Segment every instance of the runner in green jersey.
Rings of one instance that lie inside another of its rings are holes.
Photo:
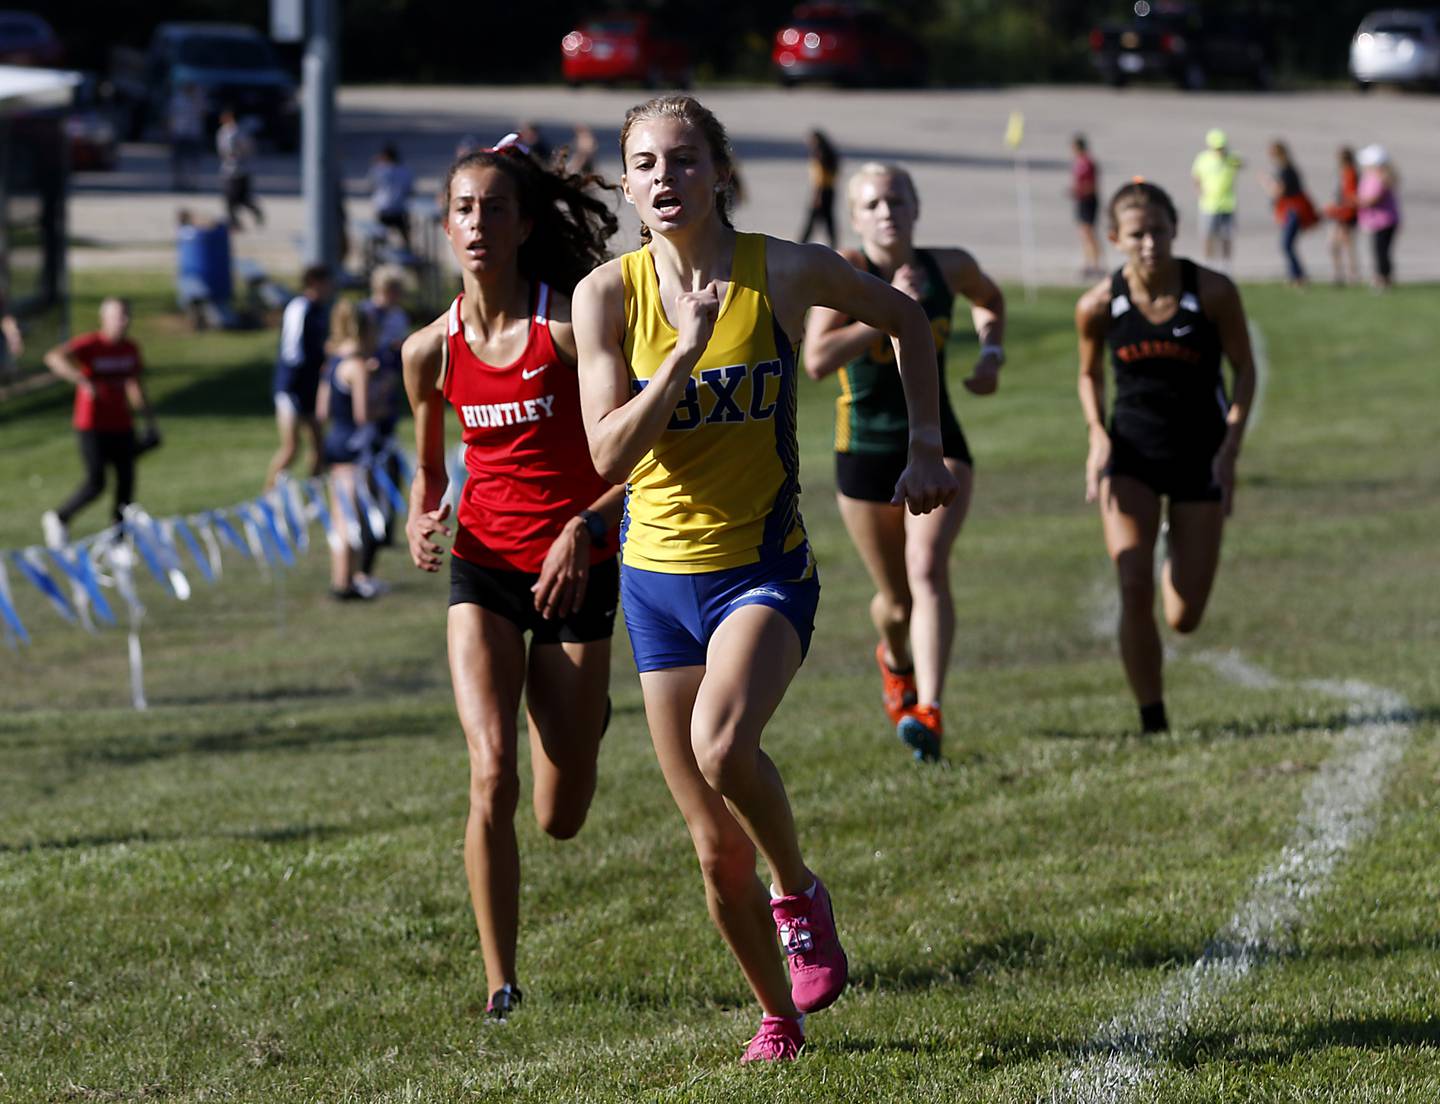
[[[807,321],[803,350],[806,372],[815,380],[837,372],[842,390],[837,402],[835,451],[840,513],[877,589],[869,610],[880,639],[876,653],[882,677],[882,700],[899,736],[921,760],[938,760],[943,737],[940,704],[956,624],[949,582],[949,554],[968,510],[973,479],[972,458],[947,393],[944,356],[956,294],[966,296],[982,348],[965,389],[978,396],[995,392],[1004,355],[1002,345],[1005,311],[1002,293],[965,250],[954,248],[917,248],[913,239],[920,202],[910,175],[898,166],[873,163],[863,166],[849,181],[848,194],[852,225],[862,241],[861,251],[844,251],[850,262],[901,289],[922,305],[931,321],[940,371],[942,445],[946,462],[962,488],[953,504],[923,516],[908,516],[895,497],[895,485],[906,463],[908,436],[906,408],[889,338],[880,331],[830,310],[814,308]]]

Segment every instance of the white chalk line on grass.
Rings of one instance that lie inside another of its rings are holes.
[[[1184,1038],[1196,1015],[1216,1005],[1228,991],[1266,961],[1291,949],[1308,905],[1325,890],[1341,859],[1371,828],[1371,813],[1380,801],[1390,773],[1401,760],[1410,739],[1414,713],[1400,694],[1356,680],[1304,680],[1294,685],[1347,702],[1347,725],[1336,737],[1336,747],[1307,788],[1295,828],[1277,860],[1256,877],[1250,891],[1192,966],[1167,981],[1158,991],[1103,1027],[1045,1098],[1053,1104],[1108,1104],[1134,1098],[1161,1074],[1163,1055]],[[1185,652],[1185,657],[1248,689],[1271,690],[1287,684],[1235,651]],[[1114,607],[1098,586],[1087,601],[1087,620],[1100,636],[1113,632],[1114,620],[1103,621]]]
[[[1128,1100],[1161,1074],[1161,1057],[1184,1037],[1192,1021],[1266,960],[1290,950],[1309,903],[1323,892],[1341,859],[1371,828],[1371,812],[1380,800],[1389,774],[1402,758],[1410,736],[1411,712],[1402,696],[1367,684],[1313,681],[1300,684],[1312,690],[1347,698],[1350,724],[1337,736],[1336,748],[1307,788],[1296,825],[1280,856],[1253,881],[1251,890],[1193,965],[1164,984],[1161,989],[1103,1027],[1047,1098],[1057,1104],[1097,1104]],[[1231,652],[1190,656],[1220,672],[1244,671],[1244,686],[1280,686],[1279,681]]]

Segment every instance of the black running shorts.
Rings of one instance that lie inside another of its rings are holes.
[[[896,485],[908,462],[908,453],[848,453],[836,452],[836,488],[844,497],[866,501],[891,503]],[[945,443],[944,454],[947,459],[955,459],[973,468],[973,460],[963,433],[958,433]]]
[[[475,564],[452,554],[449,605],[474,604],[505,617],[522,631],[532,633],[532,643],[591,642],[612,637],[618,598],[618,556],[591,565],[585,595],[581,608],[570,616],[547,621],[535,608],[532,588],[539,574],[493,568]]]
[[[1194,451],[1182,456],[1158,458],[1144,454],[1123,438],[1113,436],[1110,460],[1103,473],[1108,476],[1124,476],[1136,479],[1147,486],[1158,496],[1166,497],[1172,502],[1220,502],[1223,497],[1222,488],[1215,482],[1213,474],[1214,451]]]

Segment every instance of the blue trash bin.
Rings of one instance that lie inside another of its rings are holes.
[[[187,288],[204,284],[209,301],[217,306],[228,306],[233,294],[233,284],[229,229],[223,222],[208,226],[185,225],[179,228],[177,239],[177,281],[181,290],[181,300],[191,299],[185,292]]]

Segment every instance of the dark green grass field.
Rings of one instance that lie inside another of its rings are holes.
[[[975,506],[953,563],[960,629],[947,706],[949,769],[915,767],[879,713],[865,577],[837,522],[828,450],[832,388],[805,384],[801,412],[806,515],[825,588],[814,648],[766,738],[791,790],[808,859],[828,879],[853,965],[853,987],[835,1008],[810,1018],[808,1052],[788,1069],[741,1069],[735,1062],[759,1017],[706,915],[690,844],[653,763],[627,646],[617,637],[612,724],[593,813],[577,841],[554,843],[522,816],[524,1013],[500,1029],[483,1023],[484,979],[460,861],[467,772],[444,667],[442,581],[413,572],[396,552],[381,567],[396,589],[373,605],[331,604],[319,549],[278,583],[229,553],[224,581],[179,604],[144,580],[148,712],[129,709],[124,635],[69,629],[10,573],[35,644],[0,656],[0,1101],[1025,1101],[1062,1099],[1111,1021],[1133,1015],[1187,971],[1277,861],[1365,709],[1360,682],[1404,697],[1381,724],[1400,753],[1328,876],[1312,878],[1282,938],[1241,979],[1188,1012],[1133,1056],[1145,1073],[1133,1089],[1083,1098],[1192,1101],[1433,1101],[1440,1096],[1440,745],[1440,609],[1435,287],[1393,293],[1249,287],[1245,298],[1270,354],[1263,412],[1242,460],[1238,504],[1208,621],[1168,665],[1171,735],[1140,740],[1112,640],[1095,632],[1112,588],[1095,515],[1081,500],[1085,437],[1074,390],[1073,291],[1014,301],[1001,394],[960,404],[979,468]],[[163,278],[128,278],[167,445],[141,463],[139,497],[156,516],[234,503],[255,494],[274,438],[268,396],[273,334],[194,336],[169,315]],[[65,393],[56,388],[0,405],[0,550],[38,541],[38,517],[79,479]],[[1214,665],[1229,651],[1273,682],[1247,686]],[[81,277],[79,319],[117,283]]]

